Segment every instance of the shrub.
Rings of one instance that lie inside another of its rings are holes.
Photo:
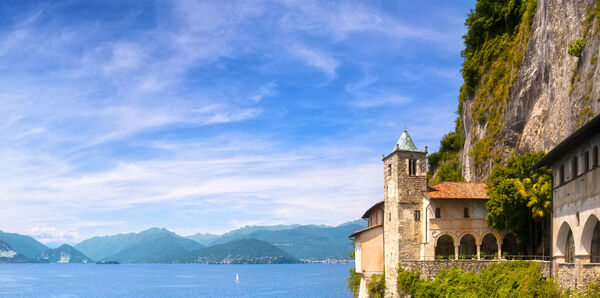
[[[385,273],[381,273],[383,274],[374,274],[371,276],[371,280],[369,281],[368,286],[369,297],[377,298],[381,298],[384,297],[385,291]]]
[[[586,43],[586,40],[582,38],[579,38],[569,43],[568,48],[568,54],[575,57],[580,57]]]
[[[424,297],[559,297],[565,295],[554,282],[543,278],[540,273],[540,264],[536,262],[513,261],[515,262],[503,262],[490,264],[488,268],[483,270],[478,274],[463,271],[456,268],[441,271],[439,275],[432,281],[421,279],[417,273],[399,269],[397,282],[398,290],[415,298]],[[589,293],[595,293],[593,288]]]
[[[360,277],[356,272],[354,267],[349,270],[350,275],[347,279],[347,289],[348,289],[352,292],[353,296],[354,297],[358,297],[358,295],[360,284]]]

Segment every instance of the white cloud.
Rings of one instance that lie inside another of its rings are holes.
[[[303,60],[309,65],[318,69],[324,72],[328,76],[332,78],[336,76],[336,70],[339,65],[338,61],[329,55],[323,52],[298,44],[294,44],[290,49],[291,53],[292,53]]]

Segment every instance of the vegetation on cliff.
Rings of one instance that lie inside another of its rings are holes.
[[[415,297],[542,297],[559,297],[567,295],[552,280],[543,278],[540,273],[540,262],[509,261],[490,264],[488,268],[483,270],[478,274],[462,271],[461,269],[453,268],[449,270],[442,270],[434,280],[429,281],[419,277],[419,273],[408,271],[400,268],[398,272],[397,283],[399,292]]]
[[[464,83],[460,90],[458,110],[459,117],[456,121],[455,131],[442,138],[440,151],[433,154],[433,158],[429,158],[430,164],[429,175],[431,184],[441,181],[462,181],[462,170],[460,166],[460,152],[464,143],[464,134],[462,120],[464,102],[468,100],[473,100],[473,128],[477,123],[485,127],[485,135],[477,136],[472,132],[473,149],[468,154],[473,158],[475,168],[479,167],[485,162],[491,159],[496,162],[501,160],[502,152],[494,149],[501,129],[504,111],[511,87],[516,77],[524,55],[531,31],[531,25],[537,6],[537,0],[478,0],[475,9],[470,12],[465,22],[468,32],[463,36],[465,47],[461,54],[464,58],[462,72]],[[459,140],[460,147],[456,150],[447,150],[443,147],[445,142]]]
[[[429,184],[435,184],[444,181],[463,181],[462,175],[462,171],[460,166],[459,153],[464,144],[464,139],[458,132],[451,132],[443,137],[439,151],[431,154],[428,157],[428,162],[429,166],[428,173],[428,178]]]
[[[577,118],[577,127],[581,126],[594,115],[592,107],[592,101],[591,94],[594,87],[595,80],[592,79],[594,72],[593,68],[586,74],[580,73],[588,66],[594,66],[597,62],[598,56],[596,51],[589,61],[581,58],[586,47],[588,40],[598,34],[600,27],[600,22],[598,18],[600,15],[600,1],[596,0],[593,7],[587,6],[587,14],[585,20],[585,24],[582,32],[582,36],[570,42],[568,46],[568,54],[578,58],[574,67],[573,66],[570,82],[571,86],[568,95],[572,95],[576,84],[584,85],[586,92],[582,94],[583,98],[582,104],[578,111]],[[592,30],[592,26],[595,22],[595,26]],[[598,97],[597,101],[600,101]]]
[[[472,112],[473,116],[473,128],[478,124],[485,128],[484,134],[480,136],[472,134],[473,149],[469,153],[473,160],[475,168],[479,168],[485,162],[491,160],[498,163],[502,157],[502,151],[496,150],[499,140],[498,136],[502,126],[503,117],[510,90],[517,76],[531,32],[531,26],[537,5],[537,0],[478,0],[475,9],[470,12],[465,23],[468,29],[467,33],[464,37],[465,48],[462,53],[464,60],[462,71],[464,82],[460,92],[458,113],[462,115],[464,102],[468,100],[473,100]]]
[[[534,164],[544,156],[544,152],[539,152],[514,156],[507,160],[506,164],[498,164],[492,171],[487,183],[490,200],[485,204],[488,211],[486,218],[488,225],[499,230],[512,230],[516,232],[521,240],[522,249],[529,248],[529,254],[537,254],[549,249],[549,245],[544,246],[544,236],[549,229],[551,210],[551,169],[546,167],[534,168]]]

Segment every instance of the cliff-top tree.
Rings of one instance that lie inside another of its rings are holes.
[[[539,234],[544,235],[544,231],[548,229],[548,221],[551,210],[551,171],[548,167],[533,168],[534,164],[544,156],[544,152],[537,152],[513,157],[507,160],[506,165],[498,164],[492,171],[487,183],[490,199],[486,205],[488,212],[486,220],[489,225],[499,230],[514,230],[518,235],[522,243],[527,245],[528,253],[534,254],[542,238]]]

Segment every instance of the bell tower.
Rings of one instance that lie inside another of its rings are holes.
[[[384,225],[384,258],[386,285],[386,297],[397,297],[396,279],[399,260],[420,260],[421,247],[423,239],[422,225],[423,217],[423,192],[427,190],[426,175],[426,160],[427,150],[421,151],[415,146],[406,129],[400,137],[392,153],[383,157],[384,171],[384,198],[385,202]]]

